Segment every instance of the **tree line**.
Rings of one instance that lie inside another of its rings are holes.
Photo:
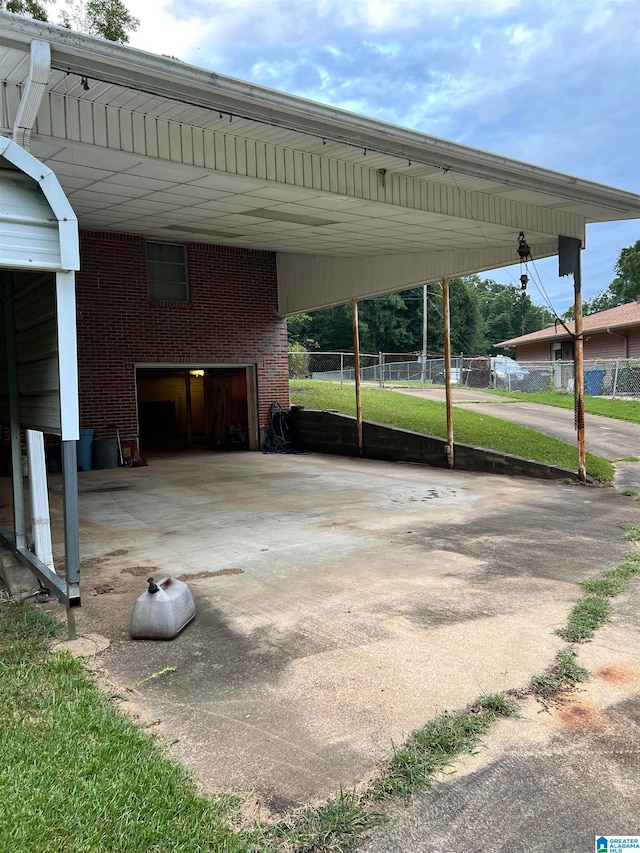
[[[472,356],[487,354],[497,342],[534,331],[551,324],[554,318],[550,311],[533,303],[528,295],[512,285],[505,285],[476,275],[450,280],[450,318],[452,351]],[[423,348],[423,286],[397,293],[358,301],[360,345],[363,352],[418,352]],[[288,318],[288,331],[290,344],[309,350],[326,351],[352,350],[352,305],[346,304]],[[441,284],[434,283],[427,286],[427,350],[429,354],[441,354],[444,347]]]

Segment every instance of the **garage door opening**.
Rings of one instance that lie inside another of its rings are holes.
[[[141,453],[156,449],[177,450],[197,446],[223,450],[242,450],[257,449],[257,417],[253,384],[254,370],[250,367],[188,367],[137,368],[137,385],[139,440]]]

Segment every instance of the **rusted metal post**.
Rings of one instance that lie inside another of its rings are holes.
[[[353,298],[352,304],[353,343],[354,345],[354,368],[356,403],[356,421],[358,452],[359,456],[363,457],[363,435],[362,418],[361,395],[360,364],[359,332],[358,315],[358,307],[357,300]]]
[[[575,315],[575,336],[574,357],[575,373],[574,382],[575,404],[575,417],[577,436],[578,462],[578,474],[580,482],[586,482],[586,452],[584,406],[584,371],[582,311],[581,288],[576,281],[574,309]]]
[[[444,334],[445,387],[446,405],[447,439],[447,459],[449,468],[454,468],[453,429],[452,400],[451,377],[451,353],[450,330],[449,282],[448,278],[443,278],[442,282]]]

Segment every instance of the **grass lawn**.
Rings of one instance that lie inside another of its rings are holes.
[[[623,400],[599,397],[585,396],[585,413],[599,415],[616,419],[640,424],[640,400]],[[490,393],[521,401],[538,403],[572,410],[574,406],[573,394],[566,394],[550,392],[538,392],[534,393],[511,391],[500,389],[490,389]]]
[[[232,853],[251,850],[248,837],[229,828],[239,801],[227,795],[215,798],[201,794],[186,771],[174,762],[155,737],[118,712],[85,672],[83,664],[66,652],[50,654],[46,640],[59,632],[61,626],[51,615],[25,606],[0,602],[0,707],[2,711],[2,737],[0,741],[0,851],[20,853],[163,853],[170,851]]]
[[[575,446],[523,426],[506,422],[497,418],[458,408],[454,412],[454,441],[527,458],[531,460],[577,469],[577,450]],[[361,398],[363,419],[442,438],[446,438],[446,409],[444,403],[416,398],[377,388],[363,388]],[[355,398],[353,385],[342,387],[337,383],[308,380],[290,380],[291,402],[309,409],[333,409],[342,413],[355,416]],[[587,453],[586,464],[588,473],[603,482],[610,482],[614,473],[613,465],[606,459]]]

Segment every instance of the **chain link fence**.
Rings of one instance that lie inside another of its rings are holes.
[[[471,358],[460,355],[451,358],[451,376],[453,385],[477,388],[499,388],[516,391],[532,392],[547,391],[561,393],[573,393],[575,377],[574,361],[549,361],[519,362],[504,356]],[[363,383],[373,383],[383,388],[387,385],[432,386],[445,385],[444,358],[425,357],[415,353],[360,353],[360,378]],[[640,359],[584,359],[585,394],[592,396],[640,398]],[[289,379],[308,379],[347,383],[355,381],[354,354],[346,352],[289,352]]]

